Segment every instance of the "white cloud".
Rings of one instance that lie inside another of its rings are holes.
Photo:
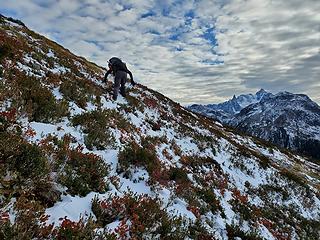
[[[319,48],[320,36],[320,2],[313,0],[300,1],[296,0],[285,1],[275,0],[221,0],[175,1],[171,0],[163,1],[139,0],[122,1],[110,0],[62,0],[58,1],[24,0],[1,1],[1,9],[15,10],[19,18],[33,29],[53,38],[71,50],[104,66],[110,56],[120,56],[127,62],[137,80],[184,104],[195,102],[205,103],[221,101],[235,94],[250,92],[262,87],[275,92],[285,90],[306,93],[312,98],[320,102],[319,62],[320,58]],[[213,65],[207,64],[214,61],[223,61],[223,64]],[[213,27],[215,32],[208,36],[207,31]],[[213,47],[214,36],[218,45]]]

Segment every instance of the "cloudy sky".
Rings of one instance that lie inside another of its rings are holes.
[[[30,28],[58,42],[75,53],[86,57],[102,66],[106,66],[106,60],[113,56],[118,56],[124,60],[132,71],[137,82],[144,84],[183,104],[198,103],[218,103],[238,94],[254,92],[262,88],[275,93],[284,90],[296,93],[305,93],[320,104],[320,0],[314,0],[157,0],[129,0],[125,1],[107,0],[0,0],[0,13],[22,20]]]

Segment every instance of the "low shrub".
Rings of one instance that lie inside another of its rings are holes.
[[[132,142],[131,142],[119,153],[118,158],[118,169],[121,171],[127,171],[132,165],[134,166],[141,167],[145,167],[145,168],[151,176],[153,172],[153,171],[157,169],[159,169],[160,164],[156,154],[154,146],[152,147],[150,144],[149,148],[142,147],[137,144],[138,143]]]
[[[71,81],[63,81],[61,85],[60,86],[60,91],[63,95],[68,101],[72,101],[76,103],[79,107],[84,108],[87,106],[88,99],[84,93],[80,91],[76,84]]]
[[[13,134],[5,133],[0,133],[0,152],[1,160],[5,163],[9,170],[17,172],[22,179],[30,179],[34,180],[42,178],[48,176],[49,172],[49,166],[48,162],[40,148],[36,145],[27,142],[19,136]]]
[[[216,213],[218,211],[223,212],[223,209],[220,204],[219,200],[217,200],[216,196],[212,190],[208,188],[203,189],[199,190],[198,191],[198,196],[205,202],[209,205],[210,211],[212,211],[212,213]]]
[[[298,174],[293,172],[293,170],[283,169],[281,169],[280,174],[289,180],[299,185],[308,189],[309,189],[309,187],[306,182],[306,181],[303,177]]]
[[[186,171],[180,168],[171,168],[169,171],[169,179],[173,181],[174,181],[179,184],[184,183],[189,183],[190,181],[187,175]]]
[[[111,110],[96,110],[91,112],[86,112],[82,114],[74,116],[72,119],[73,126],[77,126],[80,125],[84,133],[86,134],[85,139],[85,144],[88,149],[92,151],[95,146],[99,150],[103,150],[109,147],[114,147],[115,142],[115,138],[109,128],[115,125],[114,120],[115,116],[118,114]]]
[[[71,64],[72,61],[60,58],[59,61],[64,60],[59,64],[68,68],[72,70],[71,71],[60,76],[62,83],[60,86],[60,91],[67,100],[75,102],[79,107],[84,108],[87,106],[87,102],[94,102],[96,97],[102,95],[103,91],[98,85],[96,85],[85,77],[74,64]]]
[[[106,191],[108,187],[106,181],[105,183],[104,177],[108,175],[109,167],[102,158],[94,154],[90,153],[82,153],[80,149],[70,149],[67,151],[67,155],[63,156],[64,162],[58,166],[58,181],[63,185],[67,187],[70,194],[75,195],[85,196],[92,191],[96,191],[102,193]]]
[[[52,236],[55,239],[74,239],[89,240],[96,239],[94,238],[99,236],[98,235],[95,231],[96,227],[95,223],[91,217],[89,219],[85,220],[82,218],[77,222],[69,220],[66,216],[62,221],[61,225],[55,229],[54,230]]]
[[[14,52],[12,46],[6,43],[1,43],[0,46],[0,63],[6,58],[12,59],[14,56]]]
[[[109,233],[105,231],[101,233],[96,231],[97,225],[91,216],[87,219],[82,218],[78,221],[72,221],[67,218],[60,219],[61,223],[58,227],[54,227],[53,224],[48,225],[44,224],[48,217],[41,212],[35,214],[31,211],[28,216],[28,211],[18,211],[18,215],[14,224],[11,224],[9,220],[0,221],[0,239],[6,240],[19,239],[57,239],[61,240],[68,239],[78,239],[89,240],[93,239],[116,240],[116,235],[113,233]],[[8,216],[7,213],[0,213],[0,219],[4,216]],[[32,210],[36,210],[33,207]]]
[[[33,121],[49,123],[49,122],[58,120],[64,116],[68,116],[69,112],[69,107],[67,102],[63,100],[59,101],[56,100],[51,91],[47,88],[42,86],[38,79],[34,77],[28,76],[21,76],[17,78],[19,86],[21,90],[22,105],[29,117],[29,121]]]
[[[8,240],[15,239],[34,239],[38,237],[42,239],[48,238],[53,225],[45,226],[44,224],[46,217],[44,214],[44,208],[39,202],[35,201],[31,201],[22,194],[17,200],[14,206],[15,214],[15,220],[12,225],[8,219],[0,219],[0,239]],[[1,216],[1,210],[0,213]]]
[[[231,239],[235,239],[237,238],[249,240],[261,240],[264,239],[260,237],[257,232],[246,232],[242,230],[239,226],[235,225],[232,224],[232,225],[227,224],[226,226],[227,234],[228,238]]]
[[[120,225],[114,230],[118,235],[118,239],[124,239],[129,236],[130,239],[184,239],[199,234],[205,236],[209,236],[204,228],[199,228],[199,223],[198,225],[190,223],[181,217],[170,216],[161,205],[162,204],[160,200],[146,195],[137,195],[129,192],[124,194],[122,197],[116,196],[112,196],[107,199],[101,200],[94,198],[92,204],[92,211],[96,216],[98,221],[103,227],[115,221],[120,221]],[[129,219],[130,224],[126,224]]]
[[[0,78],[4,77],[3,76],[3,68],[0,64]],[[4,87],[0,85],[0,89]]]

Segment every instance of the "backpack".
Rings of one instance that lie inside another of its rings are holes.
[[[115,72],[120,70],[121,71],[127,71],[127,69],[126,64],[122,62],[122,60],[116,57],[113,57],[108,61],[111,66],[112,70]]]

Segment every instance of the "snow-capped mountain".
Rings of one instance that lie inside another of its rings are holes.
[[[316,159],[320,159],[320,107],[307,96],[302,94],[294,94],[287,92],[282,92],[264,99],[243,109],[231,119],[228,123],[240,130],[273,143],[281,147],[291,149],[303,154],[314,157]]]
[[[219,120],[224,123],[225,122],[226,122],[236,114],[240,112],[242,109],[251,104],[259,102],[261,99],[266,98],[272,95],[271,93],[267,92],[263,89],[261,89],[255,94],[243,94],[237,97],[234,94],[233,98],[225,102],[217,104],[210,104],[206,105],[194,104],[187,107],[192,111],[202,114],[206,115],[206,116],[215,118]]]
[[[275,95],[262,89],[254,95],[250,94],[246,95],[235,96],[230,100],[226,102],[218,104],[200,105],[192,105],[188,108],[193,111],[218,120],[227,125],[232,126],[241,131],[256,137],[269,141],[278,146],[283,148],[287,148],[316,159],[320,159],[320,111],[320,107],[307,96],[302,94],[294,94],[287,92],[281,92]]]
[[[272,93],[267,92],[263,89],[261,89],[255,94],[243,94],[237,97],[234,94],[233,98],[225,102],[216,104],[210,104],[206,105],[194,104],[189,106],[188,108],[193,111],[207,114],[207,111],[208,112],[210,116],[210,111],[222,111],[231,116],[235,114],[240,112],[241,110],[242,109],[251,104],[254,103],[261,101],[261,99],[268,97],[272,95]]]
[[[191,112],[159,93],[139,84],[132,88],[128,86],[127,97],[113,101],[110,94],[111,78],[108,84],[102,82],[105,69],[73,54],[59,45],[30,30],[18,21],[0,16],[0,225],[0,239],[230,239],[320,239],[320,167],[301,157],[268,145],[254,138],[238,134],[216,122]]]

